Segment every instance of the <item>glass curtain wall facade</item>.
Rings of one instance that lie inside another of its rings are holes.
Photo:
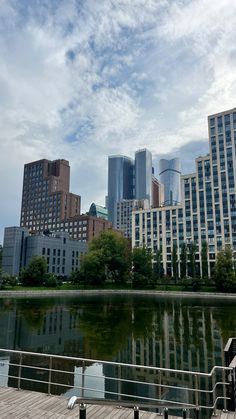
[[[109,156],[108,163],[108,220],[112,222],[115,227],[116,223],[116,214],[117,210],[116,207],[118,202],[124,199],[133,199],[134,197],[133,175],[134,171],[134,165],[133,160],[125,156]]]
[[[145,245],[155,253],[162,246],[163,268],[167,274],[171,274],[171,257],[173,245],[177,245],[179,257],[181,245],[195,243],[197,247],[196,257],[197,273],[201,274],[202,267],[201,256],[202,243],[207,242],[208,250],[208,270],[210,275],[213,269],[217,252],[229,245],[233,250],[236,258],[236,198],[235,183],[236,163],[235,159],[236,153],[236,108],[231,110],[208,116],[209,143],[210,153],[205,156],[196,158],[196,173],[181,176],[181,191],[182,201],[180,206],[168,206],[156,209],[135,211],[133,214],[132,247]]]
[[[154,179],[152,171],[152,155],[150,151],[146,149],[142,149],[135,152],[135,161],[125,156],[110,156],[108,162],[108,218],[116,228],[120,229],[120,226],[130,225],[129,219],[131,219],[132,209],[136,202],[131,203],[131,200],[147,200],[149,206],[152,205],[153,197],[153,179]],[[130,237],[131,229],[127,227],[124,232],[127,237]],[[156,202],[159,196],[159,194],[157,198],[155,195]],[[128,200],[130,204],[126,204]]]
[[[160,181],[164,187],[164,202],[162,203],[164,206],[171,205],[178,205],[181,201],[180,188],[181,190],[180,183],[181,173],[180,166],[180,162],[179,158],[175,158],[170,160],[161,159],[159,163],[160,171]]]
[[[135,156],[135,197],[137,200],[144,199],[148,199],[151,204],[152,192],[152,155],[150,151],[146,149],[143,149],[136,151]]]

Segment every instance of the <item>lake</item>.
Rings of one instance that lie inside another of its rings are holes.
[[[205,372],[209,372],[214,365],[224,365],[224,347],[229,337],[234,337],[236,333],[236,305],[234,299],[205,298],[127,295],[110,295],[98,296],[84,295],[80,297],[26,298],[0,298],[0,348],[6,348],[11,349],[114,361],[134,364]],[[106,378],[106,371],[101,371],[102,375]],[[56,393],[60,393],[62,389],[56,389]],[[97,368],[92,364],[89,368]]]

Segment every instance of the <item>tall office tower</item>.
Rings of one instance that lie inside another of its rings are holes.
[[[160,169],[160,181],[164,187],[164,199],[163,204],[164,206],[171,205],[176,205],[180,204],[181,200],[181,190],[180,181],[181,175],[180,162],[179,158],[170,159],[172,160],[161,159],[159,163]]]
[[[20,225],[27,228],[32,231],[37,231],[41,232],[47,229],[56,230],[56,223],[66,219],[80,214],[80,207],[81,197],[69,192],[70,172],[69,162],[65,160],[59,160],[51,161],[44,159],[26,164],[25,163],[24,170],[22,200]]]
[[[125,156],[109,156],[108,163],[108,220],[112,222],[115,227],[116,225],[116,207],[118,202],[124,199],[133,199],[134,195],[134,184],[133,186],[134,178],[134,165],[133,160]]]
[[[142,149],[135,152],[135,199],[139,200],[142,199],[148,199],[151,205],[152,193],[152,155],[150,151],[146,149]]]

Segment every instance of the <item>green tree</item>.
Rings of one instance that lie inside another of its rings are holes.
[[[85,282],[89,284],[96,285],[100,285],[105,282],[106,276],[106,266],[102,249],[96,250],[91,250],[81,258],[81,264],[80,271],[73,274],[73,280],[77,279],[78,283],[81,282]]]
[[[75,285],[79,285],[82,282],[84,282],[84,278],[81,272],[77,269],[73,271],[72,271],[69,276],[69,278],[68,278],[71,283]]]
[[[178,278],[179,274],[178,270],[179,271],[178,253],[178,249],[176,244],[173,245],[172,254],[172,265],[173,277],[176,285]]]
[[[27,267],[23,268],[21,271],[20,275],[20,279],[23,285],[28,286],[38,286],[43,285],[43,284],[47,277],[47,263],[45,257],[41,256],[33,256],[30,261]]]
[[[187,248],[186,243],[182,243],[181,247],[180,256],[180,273],[181,279],[182,279],[186,278],[187,268]]]
[[[206,241],[204,241],[202,242],[201,255],[201,262],[202,274],[202,278],[207,279],[208,277],[208,245]]]
[[[214,272],[214,279],[216,286],[217,290],[227,292],[236,291],[236,277],[235,273],[233,269],[233,256],[231,248],[228,245],[224,250],[220,251],[217,255]]]
[[[106,230],[92,240],[89,247],[89,251],[81,260],[81,273],[87,281],[99,283],[104,282],[104,280],[110,280],[119,283],[125,282],[129,278],[131,267],[131,252],[128,240],[115,231],[110,230]]]
[[[156,277],[156,280],[159,281],[163,277],[163,273],[162,256],[162,248],[160,245],[160,247],[156,252],[156,262],[154,266],[154,273]]]
[[[2,290],[6,288],[7,287],[12,287],[12,288],[17,285],[17,280],[15,276],[9,274],[9,273],[2,271],[1,267],[0,269],[0,289]]]
[[[195,243],[193,242],[189,244],[189,276],[194,279],[196,276],[196,255],[197,247]]]
[[[134,287],[138,287],[140,285],[147,285],[151,283],[152,281],[152,255],[151,250],[145,247],[135,247],[133,250],[132,258],[133,264],[133,283]]]

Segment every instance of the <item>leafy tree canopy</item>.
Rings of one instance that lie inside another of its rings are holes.
[[[47,277],[47,263],[45,257],[41,256],[33,256],[30,261],[27,267],[23,268],[20,274],[20,279],[23,284],[23,285],[30,286],[38,286],[42,285]]]
[[[145,247],[141,248],[137,247],[133,249],[133,253],[132,257],[133,261],[133,280],[134,286],[142,285],[143,284],[147,284],[151,281],[152,275],[152,254],[150,250]]]
[[[131,264],[131,252],[128,240],[112,230],[107,230],[92,240],[89,247],[89,251],[81,260],[81,272],[87,280],[93,283],[100,283],[108,279],[117,282],[125,282],[130,274]]]
[[[214,272],[214,278],[216,286],[216,288],[220,291],[235,291],[236,289],[236,277],[235,273],[233,269],[233,256],[231,248],[228,245],[224,250],[220,251],[217,255]]]

